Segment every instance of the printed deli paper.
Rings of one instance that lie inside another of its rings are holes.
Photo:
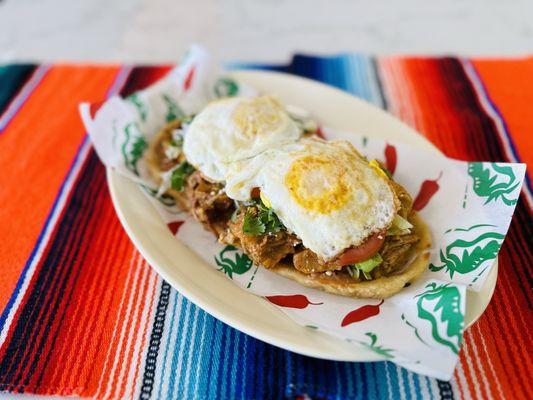
[[[357,300],[329,294],[307,288],[252,264],[248,257],[234,247],[220,244],[194,220],[177,209],[171,198],[164,196],[148,174],[143,155],[156,132],[168,121],[196,114],[209,101],[218,97],[255,94],[254,90],[223,75],[204,50],[194,47],[182,63],[156,84],[127,98],[113,97],[100,106],[85,104],[80,105],[81,114],[98,154],[105,165],[137,182],[150,199],[173,234],[201,256],[204,260],[245,290],[264,297],[291,317],[296,323],[331,334],[376,353],[381,359],[392,361],[413,371],[443,379],[450,379],[457,361],[464,328],[466,289],[479,290],[488,276],[507,232],[525,173],[525,165],[481,162],[461,162],[399,144],[386,143],[378,139],[324,128],[323,132],[328,139],[347,139],[370,159],[384,160],[395,179],[407,188],[414,198],[414,206],[429,224],[434,239],[429,268],[417,282],[387,300]]]

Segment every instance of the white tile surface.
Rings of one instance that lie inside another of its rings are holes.
[[[340,0],[225,0],[127,0],[123,1],[103,0],[0,0],[0,60],[114,60],[156,62],[177,60],[187,46],[193,41],[206,45],[224,60],[284,61],[295,51],[319,53],[332,53],[344,51],[358,51],[381,54],[414,53],[453,53],[477,55],[513,55],[533,52],[533,0],[481,0],[434,2],[423,0],[386,1]]]

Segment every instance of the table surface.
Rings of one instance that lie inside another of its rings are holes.
[[[150,62],[175,62],[192,42],[197,42],[209,48],[222,60],[257,61],[284,61],[295,52],[330,53],[346,51],[358,51],[375,54],[437,54],[450,53],[470,55],[516,55],[533,52],[533,2],[529,0],[474,0],[458,2],[430,2],[419,0],[369,2],[365,0],[339,0],[334,3],[319,0],[221,1],[211,0],[197,0],[185,3],[172,0],[133,0],[112,2],[107,0],[0,0],[0,61],[27,60],[72,60]]]
[[[443,54],[448,53],[484,56],[521,55],[533,52],[533,2],[526,0],[504,2],[497,0],[476,0],[445,5],[418,0],[369,2],[365,0],[338,0],[332,8],[332,3],[315,0],[237,1],[196,0],[185,5],[173,0],[132,0],[117,2],[105,0],[0,0],[0,62],[69,60],[82,61],[175,62],[193,41],[204,45],[223,61],[236,60],[243,61],[280,62],[288,59],[295,52],[308,52],[316,54],[355,51],[377,54]],[[0,394],[0,398],[29,398],[25,395]]]

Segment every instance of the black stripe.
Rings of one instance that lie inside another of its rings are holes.
[[[13,65],[8,65],[0,67],[0,116],[6,110],[10,103],[24,85],[30,78],[37,67],[35,64],[17,64]]]
[[[82,242],[87,239],[85,232],[87,226],[91,224],[91,216],[87,218],[81,227],[77,221],[85,214],[93,215],[94,201],[106,188],[104,170],[94,151],[91,151],[74,186],[71,199],[65,208],[64,216],[58,222],[56,230],[49,246],[49,253],[44,256],[34,287],[30,288],[28,299],[16,323],[13,338],[9,343],[3,358],[0,362],[0,381],[11,382],[10,389],[22,391],[24,387],[19,387],[19,381],[24,378],[22,385],[26,385],[33,376],[43,349],[49,336],[48,330],[56,318],[55,312],[46,311],[38,320],[37,316],[40,308],[51,308],[55,311],[59,306],[65,286],[71,277],[72,269],[80,256],[79,252]],[[24,351],[28,346],[37,348],[29,353],[25,359],[37,352],[38,356],[34,360],[28,372],[24,377],[20,373],[14,376],[16,368],[22,361]],[[143,77],[139,73],[140,68],[134,68],[132,73],[136,73],[133,80],[130,75],[128,81],[130,90],[135,90],[139,85],[138,81]],[[66,244],[70,236],[76,233],[83,232],[76,243],[67,248]],[[43,305],[46,294],[57,289],[61,295],[52,297]],[[42,329],[46,330],[38,344],[36,344],[37,338]],[[68,269],[60,283],[56,282],[65,270]],[[74,280],[80,272],[78,268]],[[46,354],[47,360],[51,354]],[[63,259],[64,263],[59,262]]]
[[[137,91],[144,89],[148,86],[154,83],[151,78],[153,74],[162,68],[161,66],[138,66],[133,68],[121,91],[122,96],[126,97]]]
[[[153,323],[149,343],[144,369],[141,388],[140,399],[150,399],[153,390],[157,358],[165,325],[166,314],[168,306],[171,287],[166,281],[162,281],[157,309]]]
[[[28,358],[37,352],[33,347],[41,348],[34,343],[43,326],[43,318],[54,315],[48,309],[56,309],[58,304],[61,300],[61,296],[55,296],[55,304],[51,304],[54,296],[45,302],[45,298],[50,291],[57,291],[62,292],[71,272],[72,261],[76,259],[79,248],[64,247],[69,237],[77,232],[84,236],[87,222],[82,226],[77,223],[84,214],[80,213],[80,209],[92,212],[93,197],[100,192],[93,189],[90,176],[98,165],[94,152],[86,162],[82,170],[83,171],[73,189],[72,200],[66,210],[63,217],[58,223],[56,232],[48,247],[49,251],[44,256],[38,273],[34,280],[34,286],[29,288],[29,295],[13,330],[13,338],[7,345],[4,356],[0,363],[0,380],[12,383],[14,387],[20,381],[20,373],[15,377],[15,368],[27,361],[23,358],[25,350],[29,347]],[[101,182],[100,187],[104,187],[103,176],[103,168],[100,167]],[[43,308],[48,310],[38,319],[38,311]],[[62,274],[67,269],[61,282],[55,282]],[[46,340],[48,332],[44,332],[41,343]],[[64,254],[66,263],[59,263]],[[74,249],[74,258],[70,254]]]
[[[440,380],[437,379],[438,389],[439,387],[439,393],[442,400],[453,400],[454,398],[453,390],[451,385],[449,382]]]

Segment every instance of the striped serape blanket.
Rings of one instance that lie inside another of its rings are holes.
[[[478,322],[466,332],[459,363],[450,383],[413,374],[391,363],[346,363],[313,359],[270,346],[225,325],[189,302],[154,272],[135,249],[119,223],[109,197],[104,170],[90,144],[76,109],[81,101],[99,102],[116,93],[127,95],[161,78],[172,66],[76,65],[19,65],[0,66],[0,391],[83,396],[95,398],[191,398],[244,399],[313,397],[342,399],[405,398],[528,398],[533,391],[530,327],[533,323],[531,311],[531,183],[528,177],[509,232],[501,252],[498,282],[491,304]],[[533,58],[497,60],[399,57],[376,58],[350,54],[332,57],[296,56],[286,65],[231,65],[240,68],[263,68],[301,75],[339,87],[389,111],[425,135],[449,157],[467,160],[523,162],[533,166]]]

